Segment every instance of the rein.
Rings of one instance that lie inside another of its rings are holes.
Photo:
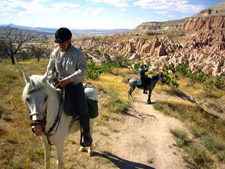
[[[65,88],[63,88],[63,98],[60,98],[60,103],[61,103],[59,108],[58,113],[55,120],[53,124],[50,128],[48,132],[44,132],[44,134],[47,138],[49,145],[55,145],[53,144],[52,144],[50,140],[50,136],[51,136],[55,135],[58,129],[61,118],[61,117],[63,110],[64,103],[65,99]],[[55,132],[51,134],[51,132],[54,130],[55,126],[56,128]]]

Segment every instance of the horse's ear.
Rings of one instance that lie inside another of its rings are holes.
[[[30,79],[28,75],[24,72],[23,73],[23,77],[26,84],[29,83],[30,83]]]
[[[43,76],[42,82],[45,84],[47,81],[47,76],[48,78],[47,71]]]

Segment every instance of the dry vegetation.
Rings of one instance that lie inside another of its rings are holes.
[[[9,61],[2,61],[0,75],[1,76],[0,91],[1,98],[0,103],[0,113],[1,117],[0,130],[0,143],[1,147],[0,152],[0,165],[4,168],[42,168],[44,165],[44,153],[42,144],[39,137],[34,137],[30,129],[30,122],[26,106],[21,101],[21,96],[23,88],[25,84],[22,75],[22,71],[26,72],[28,75],[39,74],[43,74],[45,73],[48,60],[42,59],[38,64],[36,60],[25,61],[15,65],[11,65]],[[123,83],[123,77],[104,74],[97,80],[93,80],[87,79],[86,82],[94,86],[99,92],[99,112],[101,112],[100,117],[96,119],[98,125],[106,125],[106,123],[112,119],[119,119],[118,114],[128,110],[131,102],[127,98],[127,84]],[[111,127],[112,132],[116,130]],[[108,112],[118,112],[109,114]],[[104,131],[100,131],[104,135]],[[115,104],[108,104],[110,103],[117,103]],[[74,143],[76,141],[70,141]]]
[[[225,138],[223,134],[225,130],[224,112],[225,92],[212,87],[211,91],[203,91],[203,84],[197,83],[193,86],[186,87],[190,80],[182,78],[178,80],[179,87],[175,88],[164,85],[156,86],[155,91],[162,92],[184,99],[186,101],[178,101],[174,99],[161,102],[156,102],[155,107],[159,111],[176,118],[184,122],[188,129],[188,131],[180,129],[171,129],[171,133],[175,136],[177,146],[185,150],[183,157],[188,163],[193,163],[196,168],[209,168],[215,166],[214,163],[224,166],[225,156]],[[44,164],[44,158],[43,147],[39,137],[34,137],[30,129],[30,125],[26,107],[21,101],[21,95],[24,85],[24,81],[22,75],[22,70],[29,75],[36,74],[44,74],[47,66],[48,60],[42,59],[38,64],[36,60],[32,60],[13,65],[9,62],[0,62],[0,74],[1,78],[0,83],[0,94],[2,99],[0,101],[0,147],[0,162],[1,168],[43,168]],[[131,104],[127,97],[128,86],[127,81],[128,77],[137,77],[136,72],[130,69],[118,69],[113,70],[115,75],[104,73],[96,80],[86,79],[87,83],[93,86],[98,90],[99,98],[99,110],[100,114],[96,121],[96,126],[100,126],[96,133],[105,137],[115,136],[120,129],[117,123],[123,123],[122,115],[128,111]],[[111,152],[102,152],[102,154],[93,158],[106,168],[117,168],[107,159]],[[79,168],[88,168],[82,156],[78,156],[78,160],[82,160],[75,165]],[[78,141],[68,138],[65,144],[74,144],[78,147]],[[69,158],[66,168],[73,168],[74,166]],[[94,143],[94,147],[100,147],[101,143]],[[100,130],[106,127],[110,130]],[[55,153],[52,158],[56,158]]]

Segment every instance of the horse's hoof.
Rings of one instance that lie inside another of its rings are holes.
[[[148,101],[147,104],[151,104],[151,101]]]
[[[79,152],[85,152],[87,150],[85,148],[81,146],[79,150]]]
[[[87,156],[90,157],[93,155],[92,151],[88,151]]]

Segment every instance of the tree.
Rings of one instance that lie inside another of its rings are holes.
[[[3,31],[3,32],[0,43],[1,43],[0,46],[2,49],[4,53],[5,57],[10,58],[13,65],[14,63],[15,65],[15,57],[21,48],[24,43],[29,41],[31,38],[31,34],[30,34],[26,31],[21,29],[9,27],[5,27]]]
[[[32,55],[33,56],[38,59],[38,63],[41,57],[46,57],[51,54],[49,53],[51,52],[46,46],[44,42],[39,42],[41,43],[37,43],[29,45],[29,46],[28,48]]]

